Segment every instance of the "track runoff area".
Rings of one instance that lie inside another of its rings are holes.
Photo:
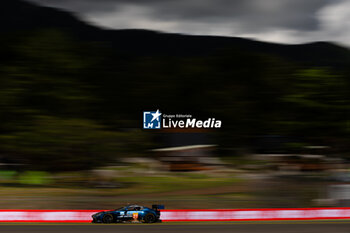
[[[324,220],[310,220],[308,221],[274,221],[258,222],[254,221],[234,222],[176,222],[168,223],[170,222],[151,224],[102,224],[80,223],[0,223],[0,232],[9,232],[13,233],[26,232],[34,233],[41,232],[88,233],[102,233],[113,233],[117,232],[124,233],[138,233],[142,232],[163,233],[161,232],[170,233],[218,233],[216,232],[225,233],[281,233],[279,232],[288,233],[350,233],[350,225],[349,221],[337,220],[328,221]]]
[[[260,209],[228,210],[163,210],[160,215],[164,223],[146,224],[135,223],[117,224],[91,224],[91,215],[102,210],[0,210],[0,232],[63,232],[67,233],[74,232],[123,232],[127,233],[152,232],[160,232],[175,233],[217,232],[224,233],[228,232],[251,233],[259,232],[262,233],[268,232],[301,233],[305,232],[312,233],[350,233],[350,208],[305,208],[301,209]]]
[[[209,221],[263,221],[290,220],[321,220],[350,219],[350,208],[288,208],[284,209],[237,209],[213,210],[209,209],[197,210],[161,210],[161,220],[164,222],[185,222],[200,221],[204,222]],[[92,221],[91,215],[104,210],[0,210],[0,222],[25,222],[48,223],[52,222],[67,223],[88,223]]]

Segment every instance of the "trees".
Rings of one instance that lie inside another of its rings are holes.
[[[1,63],[0,68],[0,153],[4,156],[15,158],[37,169],[54,170],[65,170],[88,169],[111,162],[117,157],[143,153],[154,144],[151,132],[141,132],[141,120],[142,110],[160,109],[167,113],[181,113],[192,114],[194,118],[203,119],[214,118],[222,121],[223,127],[215,132],[217,136],[217,143],[225,147],[245,146],[252,147],[251,138],[262,135],[301,136],[306,139],[311,138],[338,140],[349,137],[349,81],[342,71],[329,68],[321,68],[293,63],[273,54],[242,50],[238,48],[224,49],[200,55],[158,55],[146,56],[110,51],[109,44],[87,42],[72,36],[65,31],[49,29],[22,33],[4,41],[6,48],[0,56]]]
[[[47,116],[37,116],[26,126],[22,128],[18,131],[1,138],[2,149],[17,156],[20,161],[27,165],[27,169],[55,171],[68,170],[84,170],[116,162],[117,157],[129,156],[137,151],[137,146],[135,149],[135,144],[140,147],[146,139],[142,137],[141,132],[116,132],[110,131],[90,120],[80,119],[70,119]]]
[[[13,44],[15,59],[0,68],[1,72],[0,79],[0,99],[1,113],[0,150],[2,154],[27,165],[27,169],[49,170],[75,170],[88,169],[114,162],[118,157],[136,153],[148,143],[148,139],[139,131],[130,131],[112,130],[113,126],[105,125],[92,118],[95,105],[99,100],[98,93],[93,93],[97,88],[87,81],[91,76],[97,79],[99,75],[98,71],[93,71],[91,67],[97,59],[98,53],[94,56],[87,56],[86,48],[91,48],[80,44],[61,31],[43,30],[23,37],[21,41]]]
[[[307,132],[307,135],[321,137],[341,137],[349,135],[349,122],[350,98],[348,91],[350,87],[349,82],[343,75],[334,73],[324,68],[312,68],[301,70],[295,74],[293,81],[282,99],[285,103],[290,104],[290,112],[287,118],[286,125],[292,126],[297,133]]]

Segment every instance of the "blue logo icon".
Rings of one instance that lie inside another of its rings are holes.
[[[159,110],[155,111],[147,111],[143,112],[143,128],[146,129],[160,129],[161,127],[161,117],[162,113],[159,112]]]

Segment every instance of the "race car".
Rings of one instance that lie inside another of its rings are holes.
[[[129,205],[124,207],[113,210],[99,212],[92,215],[92,223],[111,223],[134,222],[139,222],[150,223],[161,222],[160,217],[160,209],[164,209],[164,205],[152,205],[152,208],[150,208],[138,205]]]

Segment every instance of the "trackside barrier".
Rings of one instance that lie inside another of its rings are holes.
[[[165,210],[161,212],[161,219],[165,221],[257,221],[286,220],[306,220],[329,219],[350,219],[350,208],[299,208],[297,209],[245,209],[223,210]]]
[[[241,209],[219,210],[213,210],[209,209],[205,210],[161,210],[161,219],[164,221],[246,221],[297,220],[337,219],[350,219],[350,208],[302,208],[294,209],[288,208],[290,209]],[[102,210],[0,210],[0,222],[91,222],[91,215]]]

